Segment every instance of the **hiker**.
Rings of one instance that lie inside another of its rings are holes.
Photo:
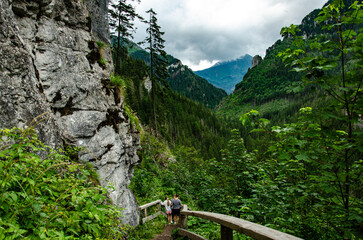
[[[168,223],[172,224],[172,208],[171,210],[172,204],[168,197],[166,195],[165,200],[165,201],[160,204],[164,206],[165,206],[165,210],[167,215],[168,221]]]
[[[182,204],[180,199],[179,198],[179,194],[175,194],[174,197],[171,202],[172,204],[172,215],[174,222],[174,223],[178,224],[179,222],[180,215],[180,211],[183,205]]]

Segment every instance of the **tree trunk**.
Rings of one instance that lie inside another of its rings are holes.
[[[156,115],[155,90],[155,81],[153,71],[153,50],[152,42],[153,44],[152,38],[152,34],[150,30],[150,76],[152,83],[152,95],[153,109],[153,113],[155,129],[155,136],[157,139],[158,135],[157,119]]]
[[[119,10],[118,23],[118,36],[117,40],[116,57],[116,67],[115,72],[116,74],[120,74],[120,61],[119,57],[120,58],[119,54],[120,50],[120,40],[121,34],[120,30],[121,20],[121,14]]]

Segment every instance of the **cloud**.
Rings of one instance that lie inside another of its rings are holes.
[[[327,0],[256,0],[254,1],[246,0],[142,0],[140,4],[136,6],[136,10],[146,18],[145,11],[152,8],[157,12],[158,23],[164,33],[166,51],[186,63],[197,66],[207,63],[212,63],[217,60],[227,60],[236,58],[246,54],[254,55],[258,54],[264,56],[265,50],[280,38],[279,34],[281,27],[293,24],[299,24],[304,16],[316,8],[322,7]],[[145,27],[140,23],[136,23],[139,29],[134,37],[138,41],[145,39]]]

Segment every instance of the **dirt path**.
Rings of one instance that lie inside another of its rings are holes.
[[[163,230],[163,233],[162,233],[158,235],[154,236],[153,240],[171,240],[173,239],[171,235],[172,235],[173,230],[179,227],[178,225],[171,225],[169,224],[165,226]]]

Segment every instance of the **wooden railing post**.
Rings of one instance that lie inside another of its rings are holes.
[[[151,220],[155,218],[159,215],[162,214],[161,209],[161,205],[160,207],[161,200],[158,200],[141,206],[139,207],[140,211],[143,211],[144,215],[144,216],[141,220],[142,223],[146,223],[144,222]],[[157,205],[158,211],[158,212],[150,216],[147,216],[147,208],[150,207],[155,206],[153,205]]]
[[[233,240],[233,230],[223,225],[221,225],[221,240]]]
[[[180,219],[180,226],[181,228],[186,229],[187,225],[187,215],[181,214]],[[187,205],[183,205],[182,210],[183,211],[187,211],[188,209]]]

